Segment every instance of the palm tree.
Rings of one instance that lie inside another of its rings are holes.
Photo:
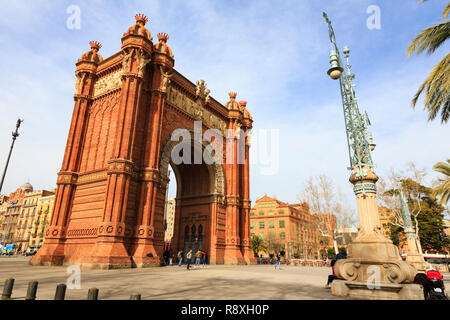
[[[433,168],[434,170],[439,172],[447,176],[443,179],[438,179],[441,183],[440,185],[436,187],[433,191],[433,196],[439,196],[440,198],[440,204],[443,205],[447,203],[449,201],[450,197],[450,159],[447,159],[447,163],[443,162],[439,162],[434,165]]]
[[[255,255],[258,255],[260,251],[261,252],[267,252],[267,246],[265,242],[260,236],[256,235],[253,237],[252,238],[252,249]]]
[[[450,52],[434,67],[432,71],[416,93],[412,101],[412,107],[415,108],[419,96],[425,91],[425,105],[424,109],[428,110],[428,121],[434,120],[440,111],[441,123],[446,123],[450,117]],[[426,50],[429,56],[448,39],[450,38],[450,21],[447,19],[450,12],[450,1],[444,9],[443,13],[444,21],[433,25],[425,29],[411,42],[407,51],[407,57],[414,53],[419,54]],[[420,0],[421,3],[428,0]]]

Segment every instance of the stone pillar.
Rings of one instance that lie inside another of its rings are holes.
[[[105,207],[101,223],[99,225],[97,243],[83,265],[95,268],[117,268],[134,266],[129,251],[124,242],[126,217],[130,184],[133,177],[138,169],[137,160],[134,155],[134,148],[139,147],[137,139],[137,124],[144,113],[143,93],[146,65],[151,61],[152,45],[151,39],[142,33],[129,33],[122,38],[123,61],[122,66],[122,87],[117,120],[116,137],[113,143],[113,158],[108,161]],[[137,25],[143,27],[142,21],[138,21]]]
[[[248,264],[256,264],[257,262],[251,247],[252,243],[250,232],[250,211],[251,207],[250,192],[250,164],[249,160],[250,148],[250,142],[251,138],[249,130],[252,130],[252,121],[248,111],[245,109],[247,102],[241,100],[240,105],[244,113],[242,130],[244,131],[240,133],[246,135],[242,137],[244,144],[244,162],[241,166],[241,175],[240,180],[242,183],[241,195],[242,199],[241,203],[242,205],[239,224],[240,226],[241,251],[245,261]]]
[[[238,144],[238,140],[236,134],[238,129],[239,109],[235,109],[229,110],[229,117],[227,139],[227,154],[225,166],[227,183],[226,201],[227,205],[226,211],[227,219],[227,229],[224,262],[226,264],[241,264],[245,263],[240,248],[240,207],[239,184]],[[231,100],[237,104],[233,99],[237,96],[234,94],[230,94]],[[228,158],[232,155],[232,159]]]
[[[412,284],[417,270],[412,266],[402,260],[397,247],[389,239],[385,238],[381,231],[376,196],[376,182],[378,178],[369,166],[362,167],[362,175],[359,174],[359,168],[355,166],[350,182],[354,185],[354,189],[357,199],[357,204],[360,223],[360,230],[357,237],[348,247],[349,254],[347,259],[341,259],[337,261],[334,268],[336,276],[340,279],[332,282],[332,294],[340,296],[347,296],[370,299],[423,299],[423,292],[419,285]]]
[[[419,244],[419,240],[416,236],[415,234],[412,230],[408,232],[406,232],[406,237],[408,245],[408,251],[406,259],[407,262],[415,267],[418,271],[422,271],[423,272],[427,270],[429,266],[427,262],[425,261],[423,256],[420,252]]]
[[[53,209],[45,237],[45,242],[36,255],[30,260],[30,264],[35,265],[62,265],[64,261],[64,246],[66,234],[66,230],[77,180],[81,157],[81,149],[84,141],[88,119],[88,110],[91,105],[97,67],[103,58],[97,53],[102,44],[95,42],[91,42],[91,50],[85,53],[82,57],[76,64],[76,91],[74,95],[75,103],[63,161],[62,166],[57,179],[57,187]]]
[[[133,261],[136,266],[141,267],[156,265],[160,265],[163,261],[164,229],[162,223],[158,220],[163,220],[163,212],[156,211],[156,201],[158,194],[164,195],[165,198],[168,181],[165,177],[161,177],[159,170],[161,143],[162,126],[166,97],[174,62],[173,56],[167,44],[168,35],[161,33],[157,35],[160,41],[156,46],[152,54],[152,61],[151,65],[153,69],[150,87],[149,115],[147,120],[145,148],[145,157],[143,165],[143,176],[141,184],[141,190],[138,211],[138,219],[136,229],[136,236],[137,240],[133,252]],[[152,257],[148,256],[150,253]]]

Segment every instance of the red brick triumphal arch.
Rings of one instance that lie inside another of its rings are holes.
[[[139,13],[134,24],[123,36],[121,51],[104,60],[98,52],[101,47],[99,42],[91,42],[91,50],[82,55],[76,64],[76,83],[75,104],[62,166],[58,176],[54,209],[43,246],[31,260],[32,265],[58,265],[76,263],[88,268],[144,267],[161,264],[164,244],[164,208],[168,178],[168,168],[170,163],[177,178],[177,192],[174,234],[172,245],[174,250],[197,247],[199,237],[203,248],[208,254],[210,263],[224,264],[254,263],[251,247],[249,217],[250,206],[249,187],[249,136],[244,137],[245,161],[230,161],[224,159],[227,152],[211,153],[213,159],[223,159],[212,163],[202,156],[200,162],[174,162],[172,154],[187,156],[186,148],[179,152],[180,140],[174,142],[173,133],[178,129],[190,133],[193,153],[189,158],[193,159],[208,149],[208,141],[195,139],[195,129],[200,120],[200,135],[213,128],[222,134],[223,149],[238,150],[240,135],[226,136],[226,132],[252,129],[252,120],[244,101],[236,102],[236,93],[230,93],[230,100],[224,106],[211,97],[203,79],[192,83],[175,70],[173,54],[167,43],[169,36],[163,33],[158,34],[158,43],[154,44],[150,33],[145,26],[147,18]]]

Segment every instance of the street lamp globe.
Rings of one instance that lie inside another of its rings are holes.
[[[340,78],[344,70],[339,64],[339,62],[337,54],[335,50],[331,50],[330,53],[330,63],[331,67],[328,71],[327,74],[332,78],[330,79],[336,80]]]

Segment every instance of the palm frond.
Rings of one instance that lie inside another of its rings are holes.
[[[439,172],[445,175],[450,178],[450,159],[447,159],[447,163],[443,162],[439,162],[434,165],[433,168],[434,170]]]
[[[447,163],[443,162],[440,162],[436,163],[433,167],[434,170],[441,173],[447,177],[443,179],[440,179],[441,184],[435,188],[434,189],[432,194],[435,198],[436,196],[440,197],[440,204],[443,205],[447,203],[449,201],[450,197],[450,159],[447,159]]]
[[[414,39],[411,42],[407,50],[407,56],[409,56],[413,53],[419,54],[426,50],[427,50],[427,54],[431,54],[440,46],[450,37],[450,21],[443,21],[445,22],[438,23],[421,31],[419,35]]]
[[[447,19],[449,14],[450,14],[450,2],[449,2],[444,9],[443,13],[443,17],[446,19]]]
[[[412,100],[412,107],[415,108],[419,97],[425,91],[425,98],[424,109],[428,111],[428,120],[430,121],[436,118],[440,111],[441,113],[441,122],[443,123],[447,122],[450,116],[450,52],[435,66],[430,74],[421,86],[415,95]]]

